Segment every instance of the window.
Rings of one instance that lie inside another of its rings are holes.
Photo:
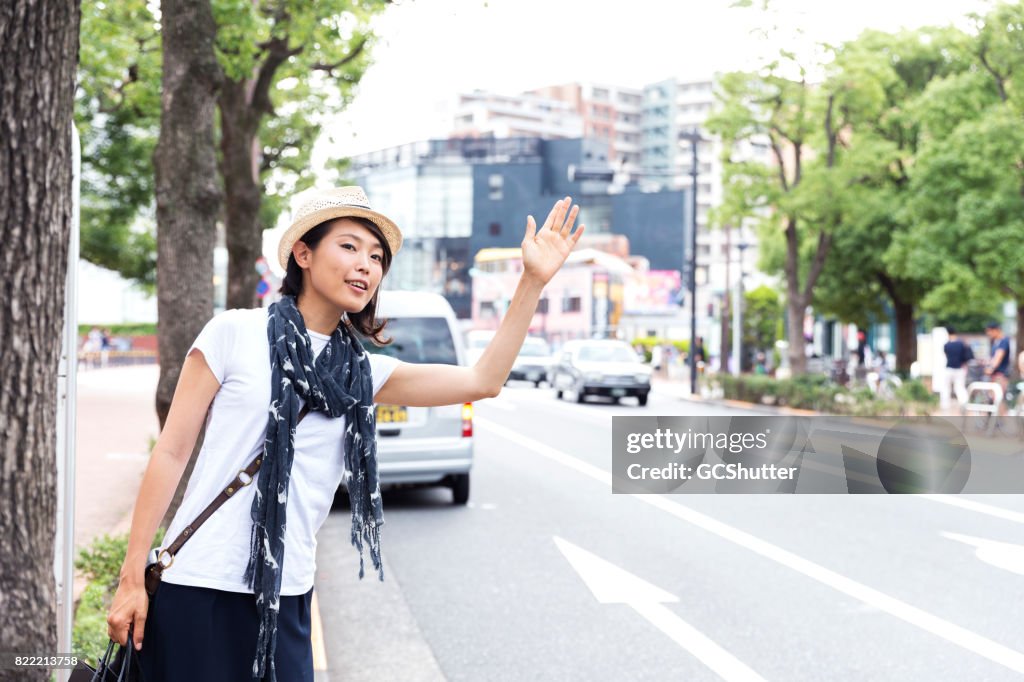
[[[407,362],[418,363],[428,363],[457,364],[457,360],[454,342],[446,319],[441,317],[398,317],[389,319],[386,334],[394,339],[392,343],[381,348],[368,343],[364,346],[366,350],[394,357]]]
[[[488,179],[489,199],[494,200],[501,200],[503,197],[503,176],[499,174],[491,174]]]
[[[562,313],[581,312],[581,298],[577,296],[563,298]]]
[[[479,311],[481,318],[491,318],[497,316],[497,311],[495,303],[492,301],[481,301],[479,307]],[[390,323],[389,328],[390,330]]]
[[[501,227],[500,223],[492,222],[489,226],[489,235],[495,237],[501,235]]]
[[[537,313],[546,314],[548,313],[548,300],[546,297],[540,299],[538,303],[536,311]]]

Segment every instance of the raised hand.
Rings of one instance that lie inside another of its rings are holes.
[[[579,205],[573,206],[570,196],[555,203],[543,226],[538,230],[532,215],[528,216],[526,230],[522,246],[524,274],[546,284],[561,267],[584,231],[584,225],[580,224],[574,232],[573,227],[579,211]]]

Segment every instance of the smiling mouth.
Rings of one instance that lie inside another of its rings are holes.
[[[351,287],[360,291],[365,292],[368,290],[368,286],[365,283],[356,281],[347,281],[346,283]]]

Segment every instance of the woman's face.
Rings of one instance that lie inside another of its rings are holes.
[[[355,313],[364,309],[371,300],[382,279],[384,250],[376,236],[359,222],[346,218],[341,218],[331,222],[327,234],[308,255],[309,286],[320,296],[346,312]]]

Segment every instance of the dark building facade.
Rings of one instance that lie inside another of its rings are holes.
[[[418,231],[415,219],[406,219],[414,228],[402,225],[411,254],[430,252],[441,266],[420,277],[432,281],[403,280],[404,286],[438,291],[448,297],[460,318],[470,316],[471,282],[469,272],[474,256],[483,248],[518,247],[524,235],[526,216],[532,214],[540,227],[555,201],[568,195],[582,207],[578,222],[586,225],[588,234],[620,234],[629,238],[631,254],[647,257],[653,270],[682,270],[689,217],[686,189],[643,192],[632,184],[609,192],[614,176],[607,160],[607,141],[591,139],[476,138],[470,139],[432,140],[411,151],[404,148],[358,157],[352,161],[357,181],[365,187],[375,207],[387,196],[375,196],[375,188],[388,187],[379,178],[396,172],[396,164],[405,168],[404,186],[395,185],[394,191],[376,190],[380,195],[417,191],[417,180],[433,175],[443,166],[448,177],[466,172],[465,182],[471,182],[471,201],[458,204],[460,211],[469,208],[472,216],[462,216],[472,225],[469,234],[439,237]],[[397,258],[395,268],[402,267],[402,258]]]

